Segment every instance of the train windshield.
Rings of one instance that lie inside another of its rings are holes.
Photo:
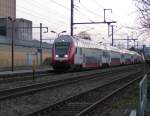
[[[69,47],[70,43],[68,42],[56,42],[55,45],[55,54],[59,55],[63,55],[67,54]]]

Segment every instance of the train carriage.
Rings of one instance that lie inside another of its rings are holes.
[[[110,46],[110,61],[111,59],[110,64],[112,66],[121,65],[121,54],[122,54],[120,50],[121,49],[119,49],[115,47]]]
[[[101,44],[94,42],[94,41],[82,39],[78,37],[74,37],[67,35],[62,35],[55,40],[54,43],[52,51],[52,64],[54,69],[65,69],[63,70],[78,68],[99,68],[109,66],[114,66],[124,64],[129,64],[134,63],[135,59],[140,55],[137,53],[135,53],[128,50],[122,50],[115,47],[109,46],[105,46]]]
[[[144,56],[147,64],[148,63],[150,66],[150,47],[144,47]]]

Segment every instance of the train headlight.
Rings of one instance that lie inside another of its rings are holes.
[[[64,55],[65,58],[69,58],[68,57],[67,53],[66,55]]]
[[[56,58],[60,57],[58,56],[60,55],[55,55]]]

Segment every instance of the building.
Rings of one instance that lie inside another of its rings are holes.
[[[0,36],[4,36],[3,37],[11,39],[12,37],[12,29],[13,31],[13,36],[14,40],[32,40],[32,21],[31,21],[24,19],[16,19],[16,0],[0,0]],[[13,28],[12,25],[12,21],[9,20],[8,17],[11,17],[13,21]]]
[[[0,0],[0,18],[5,18],[10,17],[14,19],[16,18],[16,0]]]
[[[14,24],[15,28],[14,26],[15,29],[14,36],[15,39],[20,40],[32,40],[32,21],[21,18],[20,19],[16,19],[15,23]]]
[[[2,36],[8,39],[12,39],[12,27],[13,29],[13,39],[16,40],[32,40],[32,21],[20,18],[19,19],[15,19],[15,21],[13,23],[13,28],[12,26],[12,22],[7,18],[0,18],[0,36]]]
[[[11,22],[8,18],[0,18],[0,36],[6,37],[7,38],[11,38],[12,33]]]

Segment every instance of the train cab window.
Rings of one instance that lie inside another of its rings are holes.
[[[69,49],[70,43],[68,42],[56,42],[55,45],[55,50],[56,54],[61,55],[62,54],[63,55],[67,54],[67,53]]]

